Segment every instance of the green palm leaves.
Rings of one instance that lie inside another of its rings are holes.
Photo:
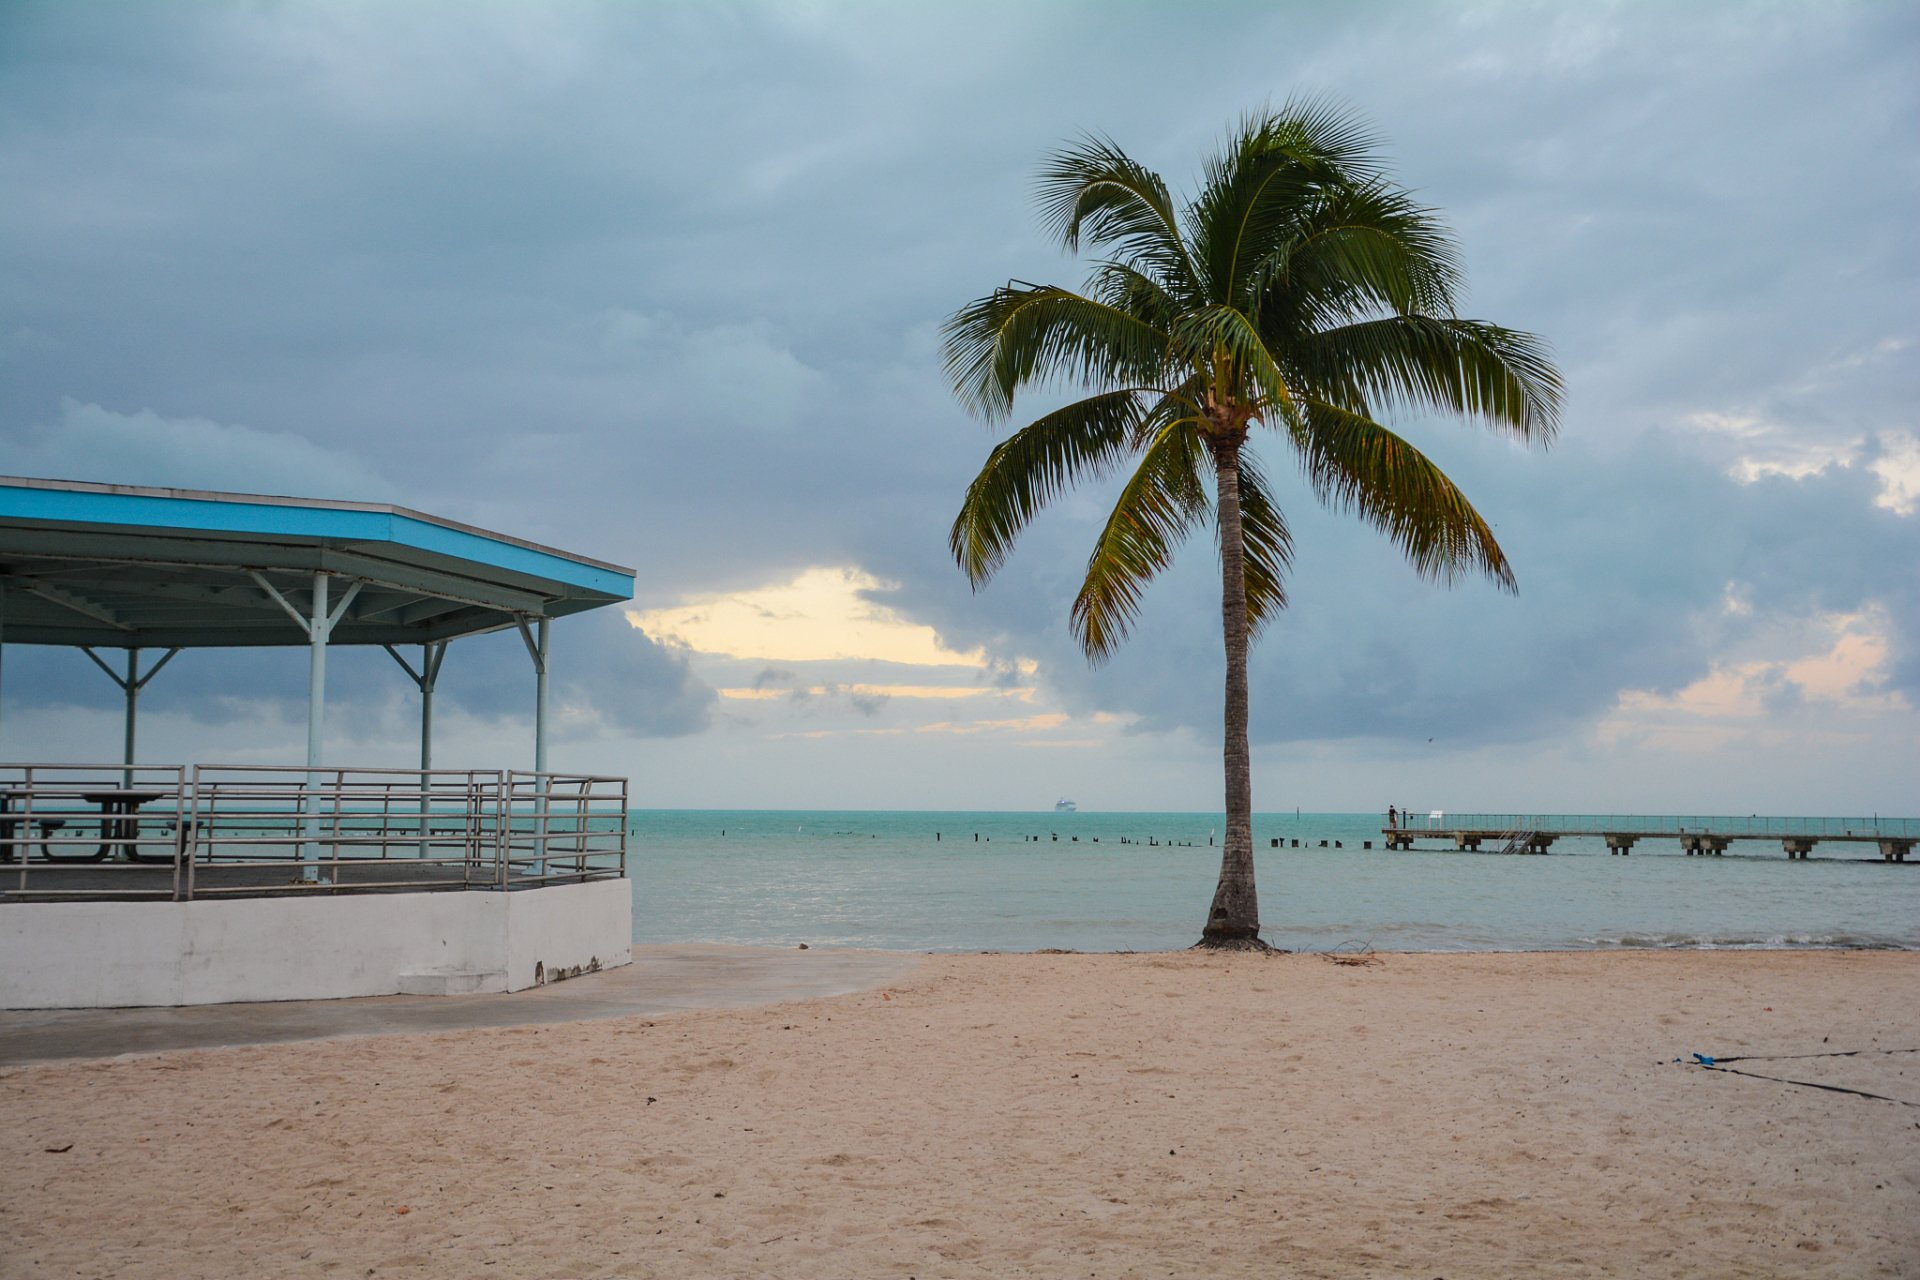
[[[1266,426],[1287,444],[1319,498],[1379,526],[1424,576],[1443,581],[1478,571],[1511,589],[1513,574],[1486,524],[1448,478],[1412,445],[1379,423],[1383,414],[1446,412],[1543,444],[1555,431],[1561,383],[1539,339],[1454,314],[1462,276],[1454,240],[1436,214],[1388,183],[1373,155],[1375,140],[1347,114],[1318,103],[1296,103],[1248,117],[1206,166],[1199,194],[1182,208],[1162,181],[1105,139],[1089,139],[1055,153],[1044,165],[1035,191],[1044,225],[1064,249],[1102,252],[1084,292],[1013,282],[954,313],[944,329],[948,372],[961,403],[989,421],[1008,416],[1021,389],[1076,387],[1092,394],[1029,424],[996,448],[969,489],[949,537],[953,554],[977,587],[1001,565],[1026,522],[1068,486],[1130,471],[1093,551],[1073,615],[1074,632],[1091,660],[1108,657],[1137,615],[1144,590],[1189,535],[1217,520],[1207,470],[1229,465],[1238,476],[1239,530],[1219,533],[1243,546],[1247,618],[1254,629],[1281,607],[1292,544],[1267,482],[1242,446],[1250,429]]]
[[[1025,524],[1068,486],[1130,470],[1097,540],[1072,611],[1072,630],[1092,662],[1110,656],[1138,614],[1144,592],[1189,535],[1211,523],[1220,555],[1225,666],[1225,832],[1220,876],[1200,946],[1263,950],[1252,854],[1247,661],[1252,636],[1284,606],[1292,538],[1255,453],[1243,448],[1253,427],[1270,428],[1287,444],[1320,501],[1369,521],[1393,539],[1421,575],[1444,582],[1476,570],[1513,590],[1514,576],[1490,529],[1445,474],[1377,418],[1387,412],[1439,412],[1468,417],[1527,441],[1552,438],[1561,394],[1558,376],[1537,338],[1455,315],[1461,272],[1454,243],[1439,217],[1390,184],[1372,155],[1374,140],[1352,118],[1322,104],[1300,103],[1248,117],[1206,168],[1197,198],[1180,208],[1163,181],[1104,139],[1088,139],[1049,158],[1036,189],[1044,224],[1067,251],[1102,250],[1084,293],[1014,281],[956,312],[945,325],[947,368],[960,402],[989,421],[1008,417],[1022,388],[1070,386],[1090,394],[1027,425],[998,446],[969,488],[950,534],[950,549],[977,589],[1001,566]]]

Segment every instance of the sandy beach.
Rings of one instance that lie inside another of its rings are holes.
[[[1749,1058],[1738,1069],[1920,1101],[1920,1054],[1883,1051],[1920,1048],[1920,954],[1873,952],[1388,954],[1351,967],[1320,956],[993,955],[929,957],[881,990],[766,1007],[178,1052],[14,1068],[0,1074],[7,1151],[0,1270],[9,1276],[1235,1276],[1920,1276],[1920,1108],[1673,1064],[1695,1052]],[[1859,1056],[1757,1059],[1851,1050]]]

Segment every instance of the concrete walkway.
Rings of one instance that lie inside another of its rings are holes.
[[[632,965],[518,993],[459,996],[392,996],[334,1000],[144,1008],[0,1011],[0,1066],[161,1051],[364,1035],[397,1034],[666,1014],[702,1008],[751,1006],[834,996],[870,989],[898,979],[918,964],[918,957],[890,953],[691,945],[635,946]]]

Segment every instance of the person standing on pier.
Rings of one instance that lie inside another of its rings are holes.
[[[1389,821],[1389,829],[1397,828],[1397,812],[1396,807],[1390,804],[1387,814]]]

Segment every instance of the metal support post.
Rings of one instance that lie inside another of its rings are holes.
[[[312,587],[311,620],[309,624],[310,673],[309,717],[306,762],[310,769],[318,767],[322,761],[326,661],[329,578],[325,573],[315,573]]]
[[[363,583],[355,580],[336,604],[329,609],[329,574],[321,570],[314,573],[310,616],[303,616],[260,572],[249,570],[250,577],[308,633],[310,652],[310,681],[307,762],[309,771],[303,806],[310,815],[304,825],[309,839],[303,851],[303,878],[309,881],[317,879],[319,822],[313,792],[320,786],[325,703],[325,651],[332,631],[361,590]]]
[[[423,646],[422,714],[421,725],[421,767],[423,771],[432,769],[433,713],[435,688],[438,672],[446,650],[446,642]]]
[[[313,794],[322,782],[317,770],[322,761],[325,696],[325,677],[329,580],[326,574],[315,572],[311,606],[312,617],[309,626],[310,669],[309,716],[306,762],[308,767],[306,806],[309,813],[305,823],[308,840],[303,847],[303,879],[310,882],[317,880],[321,851],[318,839],[320,822],[313,810],[317,802]]]
[[[434,691],[448,641],[423,644],[422,667],[417,673],[391,644],[383,646],[415,683],[422,695],[420,778],[421,841],[417,855],[422,859],[430,856],[429,836],[432,753],[432,726]]]
[[[537,622],[537,640],[535,630],[529,628],[524,614],[515,618],[520,632],[532,659],[536,674],[535,741],[535,773],[544,774],[547,768],[547,740],[549,620],[541,617]]]
[[[123,762],[128,765],[134,764],[137,723],[137,709],[139,692],[138,671],[138,648],[130,648],[127,652],[127,674],[123,683],[126,704],[124,729]],[[132,775],[130,770],[125,775],[124,785],[127,790],[132,790]]]
[[[137,735],[137,708],[139,695],[145,685],[181,650],[173,647],[142,676],[138,668],[139,647],[129,648],[127,652],[127,674],[123,677],[114,672],[90,646],[81,646],[83,651],[122,689],[125,699],[123,763],[129,766],[135,764]],[[130,790],[133,786],[133,772],[129,768],[123,775],[123,786]]]
[[[549,679],[549,642],[550,620],[542,618],[538,625],[535,767],[536,772],[544,775],[548,769],[547,742]]]
[[[520,632],[532,658],[536,673],[535,740],[536,807],[535,826],[535,846],[543,854],[548,841],[547,766],[547,720],[548,716],[550,620],[544,617],[537,620],[537,640],[522,614],[517,620]],[[535,875],[544,875],[545,864],[543,859],[533,863],[531,869]]]

